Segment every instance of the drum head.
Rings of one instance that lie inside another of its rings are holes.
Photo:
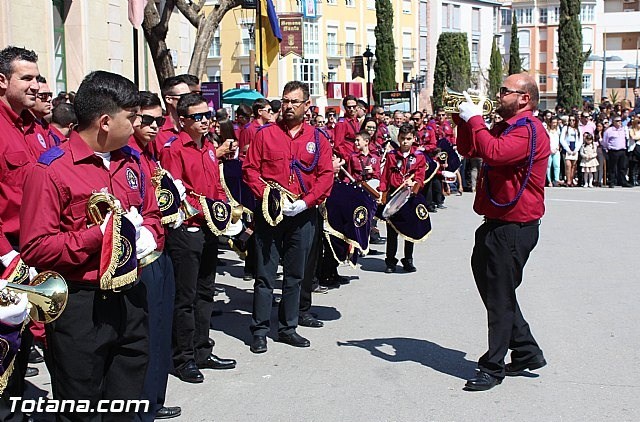
[[[377,179],[371,179],[367,181],[364,182],[366,183],[371,187],[377,191],[380,185],[380,181]]]
[[[392,197],[387,203],[382,213],[383,218],[387,219],[401,209],[403,205],[407,202],[411,194],[411,188],[405,187]]]
[[[445,170],[441,172],[444,178],[445,182],[450,183],[455,183],[457,178],[456,177],[456,173],[449,171]]]

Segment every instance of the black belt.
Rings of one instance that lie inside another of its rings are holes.
[[[535,226],[540,225],[540,219],[533,220],[526,222],[512,222],[503,220],[486,218],[486,216],[484,220],[486,224],[499,225],[507,225],[512,224],[520,226],[518,227]]]

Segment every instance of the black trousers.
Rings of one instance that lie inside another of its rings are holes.
[[[617,181],[617,185],[622,185],[627,183],[625,176],[626,172],[626,150],[609,150],[608,155],[607,170],[608,184],[611,185],[615,184]]]
[[[516,296],[516,289],[522,282],[523,270],[530,254],[536,245],[539,237],[539,225],[501,224],[486,222],[476,230],[474,247],[471,260],[472,270],[479,293],[487,310],[488,320],[488,351],[479,359],[478,366],[480,370],[501,379],[505,376],[504,361],[508,349],[512,349],[511,362],[525,362],[541,352],[521,311]]]
[[[167,233],[166,248],[172,260],[175,278],[175,298],[172,329],[173,361],[174,368],[181,369],[189,362],[201,363],[207,360],[212,351],[209,341],[209,332],[211,315],[213,310],[218,246],[218,237],[202,229],[195,232],[188,231],[186,227],[182,226]]]
[[[322,224],[318,223],[313,236],[313,241],[305,269],[304,273],[304,277],[301,283],[300,300],[299,309],[301,314],[310,310],[312,303],[312,294],[316,277],[317,267],[321,253],[322,235]],[[321,217],[319,211],[317,211],[317,221],[319,222]]]
[[[164,405],[168,376],[171,366],[171,347],[173,312],[175,297],[175,281],[172,263],[167,253],[163,253],[157,260],[143,269],[141,275],[141,282],[146,286],[148,309],[149,343],[149,357],[148,366],[141,399],[149,400],[149,411],[138,415],[140,421],[154,421],[157,410]]]
[[[396,254],[398,246],[398,233],[387,223],[386,257],[385,262],[387,265],[394,266],[398,263],[398,259],[396,258]],[[404,259],[413,259],[414,243],[404,240]]]
[[[289,334],[294,332],[298,323],[300,292],[300,286],[304,277],[317,223],[317,213],[316,208],[308,209],[293,217],[285,217],[275,228],[267,223],[261,213],[256,213],[256,228],[255,232],[256,240],[256,279],[254,285],[254,293],[252,323],[250,328],[253,335],[265,336],[269,333],[273,291],[280,255],[283,259],[283,269],[282,298],[279,305],[278,318],[279,323],[278,328],[278,333]]]
[[[140,400],[148,361],[148,341],[146,291],[144,284],[140,283],[126,291],[117,293],[97,290],[78,289],[70,285],[68,302],[64,311],[57,320],[45,326],[49,349],[53,363],[52,386],[54,400],[89,400],[92,407],[96,408],[98,400]],[[101,413],[61,413],[56,415],[57,421],[131,421],[135,415],[124,413],[105,414]]]
[[[25,375],[28,364],[28,356],[32,342],[33,336],[28,326],[22,331],[20,349],[14,358],[13,371],[10,375],[7,381],[7,385],[0,399],[0,421],[4,422],[11,421],[22,421],[24,416],[20,409],[20,405],[16,405],[16,412],[11,412],[12,402],[8,399],[11,397],[23,397],[25,389]]]

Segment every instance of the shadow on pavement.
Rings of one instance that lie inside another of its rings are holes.
[[[476,367],[476,362],[465,359],[466,352],[447,348],[426,340],[398,337],[400,338],[387,338],[356,340],[351,340],[344,342],[337,341],[337,346],[353,346],[362,348],[369,351],[372,355],[390,362],[402,362],[411,361],[416,362],[440,372],[465,380],[474,374]],[[395,353],[388,353],[382,350],[387,346],[393,347]]]

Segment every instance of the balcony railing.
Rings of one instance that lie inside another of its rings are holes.
[[[402,50],[402,60],[415,60],[415,58],[416,48],[407,48],[403,47]]]
[[[339,58],[343,57],[343,44],[333,43],[328,43],[327,46],[326,54],[328,58]]]
[[[354,57],[358,51],[359,54],[361,48],[361,44],[346,43],[345,46],[345,56],[348,57]]]
[[[235,58],[249,57],[249,53],[252,47],[252,45],[251,40],[244,40],[240,42],[236,42],[236,45],[233,56]]]

